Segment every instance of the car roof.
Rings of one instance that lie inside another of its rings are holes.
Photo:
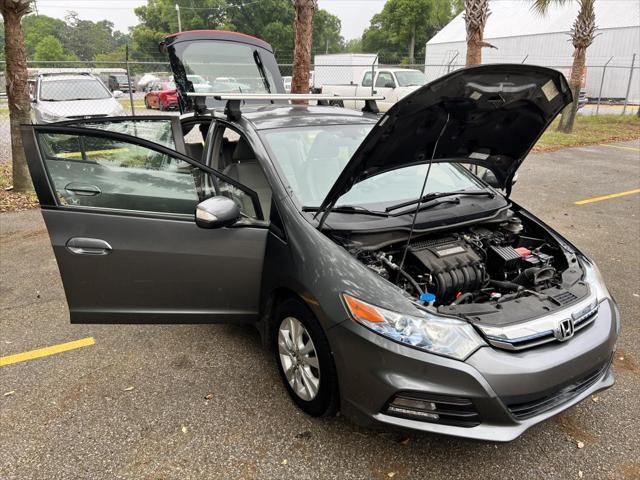
[[[250,121],[258,130],[307,126],[354,124],[375,124],[379,118],[373,114],[339,107],[329,106],[283,105],[270,105],[251,110],[243,113],[243,117]]]

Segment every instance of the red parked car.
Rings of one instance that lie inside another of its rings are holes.
[[[147,93],[145,95],[144,99],[145,107],[148,109],[158,109],[161,111],[173,109],[177,109],[178,105],[176,89],[175,83],[171,81],[156,81],[149,84]]]

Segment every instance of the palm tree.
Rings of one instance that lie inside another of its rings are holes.
[[[481,51],[482,47],[495,47],[483,41],[484,30],[487,20],[490,14],[488,0],[464,0],[464,6],[465,10],[464,14],[467,36],[467,43],[466,62],[467,66],[481,64]]]
[[[579,6],[579,12],[573,24],[571,31],[571,37],[574,48],[573,61],[569,82],[573,95],[573,103],[563,111],[558,130],[564,132],[569,133],[572,131],[577,111],[579,94],[582,83],[582,79],[586,61],[586,52],[588,48],[594,40],[596,27],[594,6],[595,0],[576,0]],[[544,15],[548,12],[549,8],[552,4],[563,5],[575,0],[534,0],[534,9]]]
[[[30,12],[31,0],[0,0],[0,12],[3,16],[5,29],[5,48],[7,92],[10,118],[10,129],[13,175],[13,190],[19,192],[33,190],[27,166],[20,130],[20,125],[24,123],[30,123],[30,111],[31,105],[28,87],[28,78],[26,52],[21,24],[21,18]]]
[[[294,51],[291,93],[309,93],[309,76],[311,61],[311,54],[313,27],[313,17],[317,5],[316,0],[292,0],[295,9],[294,28]]]

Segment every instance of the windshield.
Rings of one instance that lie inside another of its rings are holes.
[[[124,75],[117,75],[114,77],[118,82],[122,83],[126,83],[127,81],[127,77]]]
[[[194,83],[204,84],[204,88],[199,91],[220,93],[227,92],[260,93],[269,93],[268,84],[275,93],[275,83],[273,77],[268,69],[264,68],[265,78],[257,64],[254,55],[255,47],[245,44],[228,42],[194,41],[186,45],[180,56],[189,80]]]
[[[263,135],[281,171],[302,205],[308,207],[318,207],[322,202],[355,151],[374,125],[347,125],[266,130]],[[336,205],[356,205],[374,209],[380,208],[406,200],[411,200],[419,197],[428,165],[420,164],[401,168],[374,176],[354,185],[351,190],[341,197]],[[466,190],[479,190],[484,186],[469,172],[459,164],[433,163],[424,193]]]
[[[403,87],[408,86],[424,86],[427,82],[427,77],[422,72],[413,70],[399,70],[401,71],[394,71],[400,87],[401,86]]]
[[[100,81],[93,79],[62,79],[58,80],[48,80],[41,82],[40,93],[40,101],[62,101],[75,100],[104,99],[112,97],[109,92]]]

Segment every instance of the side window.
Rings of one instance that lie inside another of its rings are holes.
[[[192,215],[198,202],[215,195],[225,195],[235,200],[246,216],[255,216],[250,196],[242,190],[182,160],[149,148],[116,139],[97,136],[60,133],[38,133],[38,140],[41,153],[58,201],[61,205],[115,210]],[[242,208],[245,204],[251,208]]]
[[[99,121],[83,120],[72,123],[81,127],[121,133],[143,139],[160,144],[175,151],[176,148],[171,119],[163,120],[145,120],[143,117],[139,119],[111,121]]]
[[[393,77],[390,72],[380,72],[376,80],[375,87],[384,88],[388,86],[386,85],[394,85],[391,88],[395,87],[395,83],[393,79]]]
[[[263,170],[259,163],[253,150],[246,139],[232,128],[220,125],[216,135],[216,139],[213,150],[212,166],[234,180],[256,192],[265,219],[269,218],[271,203],[272,191]]]
[[[367,87],[371,87],[372,85],[372,71],[371,73],[370,71],[365,73],[362,82],[362,86]]]

